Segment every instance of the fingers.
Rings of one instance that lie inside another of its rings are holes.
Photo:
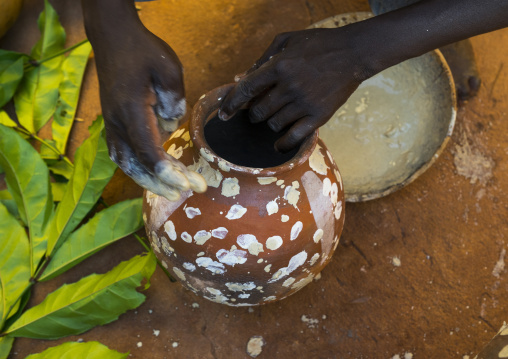
[[[268,119],[268,126],[275,132],[279,132],[293,123],[307,115],[306,109],[296,105],[293,103],[289,103]]]
[[[247,76],[236,84],[226,96],[218,112],[219,118],[224,121],[228,120],[244,105],[259,95],[274,84],[276,80],[271,66],[263,66],[255,72]]]
[[[267,92],[259,96],[252,105],[249,110],[249,118],[252,123],[257,123],[262,122],[267,120],[284,107],[289,101],[289,96],[287,91],[281,91],[281,86],[276,86]]]
[[[287,152],[293,149],[303,142],[307,136],[311,135],[319,126],[315,124],[311,117],[304,117],[296,122],[285,135],[283,135],[280,139],[276,141],[275,146],[276,149],[281,152]]]

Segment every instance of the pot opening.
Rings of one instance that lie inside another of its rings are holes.
[[[292,159],[299,151],[298,147],[286,153],[279,152],[275,149],[274,144],[287,130],[276,133],[269,128],[266,121],[259,123],[251,123],[248,117],[248,110],[241,110],[233,117],[227,121],[222,121],[216,116],[210,119],[206,124],[204,128],[204,133],[205,139],[209,146],[217,155],[230,162],[237,165],[246,167],[261,168],[276,167]]]

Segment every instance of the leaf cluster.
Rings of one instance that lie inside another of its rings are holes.
[[[121,202],[102,210],[87,220],[95,209],[104,189],[116,170],[116,165],[109,159],[102,118],[98,118],[89,128],[90,135],[76,152],[74,164],[65,156],[70,130],[75,119],[82,79],[91,48],[87,40],[65,50],[65,32],[52,6],[45,0],[45,8],[38,20],[41,36],[29,55],[0,49],[0,169],[4,174],[7,189],[0,192],[0,359],[8,356],[15,338],[55,339],[82,333],[98,325],[103,325],[115,320],[123,313],[140,305],[146,297],[137,290],[145,282],[145,290],[157,263],[153,253],[137,256],[119,264],[106,274],[92,274],[74,283],[64,285],[51,293],[40,303],[30,308],[26,309],[34,284],[51,279],[68,270],[108,245],[140,229],[143,224],[140,198]],[[28,357],[33,358],[125,358],[127,354],[118,353],[97,342],[67,343]],[[51,125],[52,139],[41,139],[37,132],[45,125]],[[2,108],[11,100],[15,110],[14,119]],[[40,153],[33,146],[33,141],[40,143]]]

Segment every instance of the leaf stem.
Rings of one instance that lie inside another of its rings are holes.
[[[51,60],[68,52],[88,42],[88,39],[85,39],[73,45],[54,54],[46,58],[39,60],[32,60],[28,62],[24,65],[24,70],[26,70],[31,67],[36,67],[47,61]]]
[[[73,163],[56,148],[51,145],[38,136],[23,128],[18,126],[19,127],[14,127],[14,129],[36,140],[47,147],[55,153],[62,159],[72,168],[74,167]]]

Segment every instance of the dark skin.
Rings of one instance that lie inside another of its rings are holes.
[[[276,144],[278,150],[287,151],[295,147],[329,119],[363,81],[391,66],[434,49],[480,34],[508,26],[508,0],[423,0],[418,3],[362,22],[335,29],[314,29],[279,34],[251,69],[241,76],[222,104],[219,113],[220,117],[226,120],[242,107],[249,107],[251,122],[267,121],[274,131],[291,128]],[[139,19],[132,0],[82,0],[86,32],[94,49],[109,150],[113,160],[140,185],[171,200],[179,199],[179,193],[190,188],[199,192],[206,190],[206,184],[203,179],[166,154],[160,145],[163,134],[176,128],[177,119],[185,113],[182,67],[176,55],[168,45],[145,28]]]
[[[83,0],[82,4],[87,35],[93,47],[100,86],[100,95],[110,156],[126,174],[143,187],[170,200],[178,200],[181,192],[190,189],[199,192],[206,191],[206,183],[201,176],[188,170],[179,162],[165,152],[161,145],[162,137],[177,128],[179,120],[185,113],[185,96],[183,82],[182,66],[178,58],[169,45],[146,29],[139,19],[133,0]]]
[[[508,2],[503,0],[484,1],[472,0],[423,0],[416,4],[357,23],[336,29],[314,29],[279,34],[266,51],[247,73],[239,76],[236,85],[226,97],[221,106],[219,115],[225,121],[243,106],[250,107],[250,121],[255,122],[267,121],[274,132],[290,126],[289,131],[276,142],[277,149],[284,152],[298,145],[309,135],[327,121],[363,81],[389,67],[437,48],[480,34],[508,26]]]

